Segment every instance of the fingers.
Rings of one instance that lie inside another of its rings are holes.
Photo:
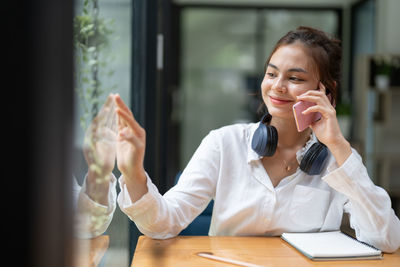
[[[306,101],[310,102],[315,103],[319,102],[321,98],[321,95],[302,95],[297,97],[298,100]]]
[[[124,140],[132,144],[134,147],[139,148],[143,146],[143,142],[134,134],[130,131],[129,130],[128,128],[123,128],[125,129],[121,130],[118,139],[119,137],[119,141],[123,141]]]
[[[318,90],[310,90],[298,96],[298,98],[309,96],[316,96],[321,97],[325,95],[326,94],[322,91]]]
[[[106,115],[106,119],[105,126],[114,131],[115,132],[117,132],[117,116],[115,106],[115,99],[114,95],[111,99],[111,103],[107,107],[108,111]]]
[[[308,101],[316,104],[327,105],[328,103],[330,104],[331,102],[326,94],[326,88],[320,81],[319,86],[320,90],[310,90],[301,95],[297,96],[298,101],[299,100]]]
[[[326,93],[326,88],[322,82],[319,82],[319,88],[321,92],[325,95]]]
[[[326,88],[322,82],[319,82],[318,88],[320,89],[316,90],[309,90],[301,95],[302,96],[310,95],[321,96],[326,95]]]
[[[141,137],[144,135],[144,130],[140,125],[135,119],[133,114],[129,108],[126,105],[118,94],[115,97],[115,102],[117,106],[116,113],[117,111],[118,117],[118,121],[119,129],[121,130],[122,128],[127,126],[132,129],[135,133]]]
[[[101,126],[105,125],[108,126],[111,122],[112,115],[114,111],[114,99],[115,95],[113,94],[109,94],[105,102],[101,108],[98,113],[92,121],[91,123],[92,125]]]
[[[335,112],[334,108],[332,106],[330,101],[326,95],[326,87],[320,81],[319,85],[319,89],[321,90],[310,90],[303,94],[297,97],[298,100],[311,102],[316,104],[313,106],[308,108],[302,112],[305,115],[315,112],[320,112],[321,114],[325,114],[325,116],[328,116],[328,114],[334,114]]]
[[[103,106],[96,117],[93,120],[86,139],[94,141],[96,134],[100,136],[97,137],[107,137],[111,139],[112,135],[111,132],[119,132],[118,139],[126,140],[136,146],[140,145],[145,139],[145,131],[135,119],[131,111],[118,94],[109,94]],[[99,126],[105,126],[111,131],[110,133],[104,128],[102,132],[102,127]],[[107,133],[110,135],[105,136],[105,133]]]
[[[115,102],[118,108],[121,108],[119,109],[123,110],[129,114],[133,114],[132,113],[128,107],[126,105],[118,94],[115,97]]]
[[[117,106],[116,111],[116,112],[118,115],[117,124],[118,122],[118,129],[121,130],[123,129],[121,128],[128,126],[126,120],[122,119],[122,113],[121,111],[124,110],[126,111],[124,112],[128,112],[128,109],[130,114],[130,110],[129,109],[122,100],[120,96],[117,94],[115,97],[115,102]],[[122,110],[120,111],[118,110]]]
[[[115,95],[111,93],[110,93],[106,99],[106,100],[102,108],[111,106],[112,104],[113,106]]]
[[[109,124],[106,125],[112,130],[112,131],[116,133],[118,130],[118,116],[117,116],[115,108],[113,108],[111,113],[111,117],[109,123]]]
[[[106,99],[105,103],[103,105],[98,113],[96,117],[105,117],[107,113],[111,110],[114,105],[115,100],[114,102],[115,95],[110,93]]]
[[[315,106],[310,107],[303,111],[302,110],[302,114],[306,115],[314,112],[320,112],[320,106],[319,108],[316,104]]]
[[[120,129],[120,130],[125,127],[127,126],[128,127],[136,134],[140,137],[143,137],[144,133],[144,130],[134,118],[133,114],[129,112],[129,113],[124,110],[117,108],[117,114],[119,115]]]
[[[323,114],[324,117],[329,116],[331,116],[327,114],[332,114],[332,115],[336,114],[336,112],[334,108],[330,105],[328,105],[322,104],[322,105],[317,103],[317,104],[308,108],[301,113],[305,115],[315,112],[318,112],[322,114]]]
[[[101,137],[101,140],[99,141],[110,142],[115,142],[116,140],[116,131],[115,133],[112,129],[105,127],[104,127],[100,129],[99,130],[97,134]]]

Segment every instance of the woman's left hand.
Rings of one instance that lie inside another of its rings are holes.
[[[348,157],[351,153],[351,149],[350,145],[343,135],[340,128],[336,115],[336,111],[327,95],[325,86],[320,81],[319,86],[320,90],[310,90],[303,94],[297,97],[298,100],[307,101],[317,104],[303,111],[304,116],[313,112],[319,112],[321,115],[321,119],[314,123],[310,126],[313,131],[320,142],[326,145],[335,157],[340,166]]]

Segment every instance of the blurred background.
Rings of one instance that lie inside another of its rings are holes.
[[[277,40],[287,32],[301,25],[319,28],[341,39],[343,51],[342,80],[337,108],[337,113],[343,133],[362,156],[373,181],[388,190],[395,210],[399,216],[400,174],[400,104],[400,23],[400,1],[394,0],[209,0],[86,0],[62,1],[38,0],[36,4],[27,4],[25,29],[29,63],[26,68],[30,90],[31,148],[28,190],[30,203],[30,246],[35,248],[30,255],[34,266],[72,266],[74,249],[71,234],[74,214],[70,206],[70,180],[73,175],[81,185],[87,169],[82,152],[83,137],[87,125],[110,92],[117,93],[130,105],[137,119],[147,132],[145,168],[161,193],[166,192],[174,183],[177,174],[182,171],[202,139],[210,130],[238,122],[257,122],[261,117],[257,110],[260,100],[256,95],[260,88],[265,62]],[[117,207],[112,223],[105,234],[110,237],[110,244],[101,261],[100,266],[130,266],[139,233],[136,227]],[[84,34],[90,32],[90,25],[75,24],[85,16],[94,20],[101,30],[94,44],[97,52],[79,50],[77,33]],[[114,174],[120,176],[116,168]]]

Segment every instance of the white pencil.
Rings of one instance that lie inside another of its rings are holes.
[[[250,267],[263,267],[263,266],[245,262],[227,258],[213,255],[212,253],[208,252],[201,252],[197,253],[197,255],[202,257],[218,261],[220,261],[237,265],[241,266]]]

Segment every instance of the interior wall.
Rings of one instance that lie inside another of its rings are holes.
[[[376,2],[376,9],[377,13],[376,18],[376,52],[381,53],[400,54],[400,48],[399,44],[400,40],[400,31],[397,26],[400,25],[400,17],[398,13],[400,9],[400,1],[396,0],[380,0]]]

